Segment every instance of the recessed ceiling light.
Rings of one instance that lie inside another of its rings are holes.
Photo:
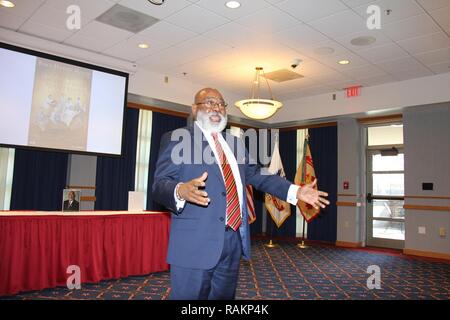
[[[4,7],[11,8],[15,7],[15,4],[13,2],[4,0],[0,0],[0,5]]]
[[[142,49],[146,49],[149,48],[149,45],[145,43],[141,43],[137,46]]]
[[[333,48],[329,47],[319,47],[321,48],[316,48],[314,51],[315,54],[320,55],[328,55],[333,53],[336,51]]]
[[[359,46],[364,46],[372,44],[376,42],[376,38],[372,36],[362,36],[353,39],[350,41],[352,45]]]
[[[240,2],[236,1],[227,1],[225,4],[225,6],[231,9],[236,9],[240,7],[241,6]]]
[[[339,63],[337,64],[346,65],[350,63],[350,61],[348,60],[341,60],[337,62]]]

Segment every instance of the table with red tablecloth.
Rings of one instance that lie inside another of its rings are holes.
[[[65,286],[68,278],[73,274],[73,270],[67,272],[70,265],[80,266],[81,282],[97,282],[103,280],[137,275],[141,275],[168,270],[166,260],[170,223],[170,215],[162,212],[103,212],[99,211],[74,213],[2,211],[0,215],[0,296],[15,294],[22,291],[39,290],[59,286]]]

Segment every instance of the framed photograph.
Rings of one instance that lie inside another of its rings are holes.
[[[80,211],[81,196],[81,192],[80,190],[72,189],[64,189],[63,192],[63,200],[62,211],[65,212],[76,212]]]

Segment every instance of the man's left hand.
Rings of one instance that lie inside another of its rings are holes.
[[[305,186],[300,187],[297,193],[297,199],[298,199],[311,205],[316,209],[319,209],[319,207],[323,208],[330,203],[329,201],[324,198],[328,196],[328,193],[314,189],[314,187],[317,183],[317,179],[315,179],[312,183],[304,185]]]

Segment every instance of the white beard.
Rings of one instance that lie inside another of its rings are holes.
[[[225,116],[218,112],[214,112],[208,113],[202,111],[198,111],[197,114],[197,120],[200,124],[202,128],[206,131],[210,133],[219,133],[223,131],[226,127],[227,123],[227,117],[226,113]],[[214,115],[216,115],[220,117],[220,122],[218,123],[212,122],[209,118]]]

